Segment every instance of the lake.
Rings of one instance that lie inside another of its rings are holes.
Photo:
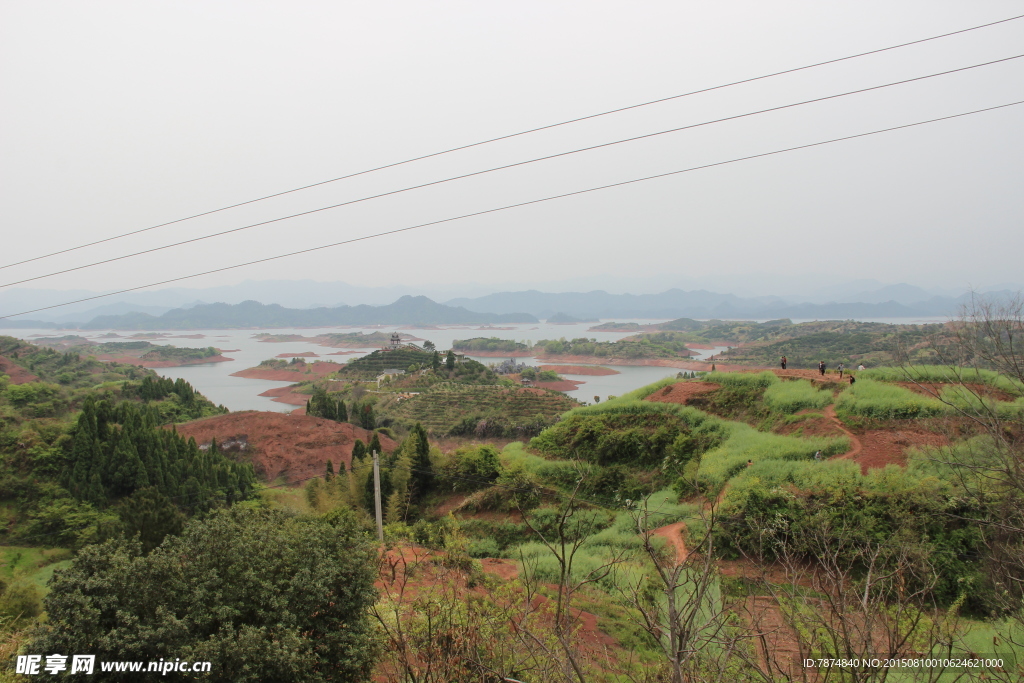
[[[249,379],[232,377],[231,373],[258,365],[262,361],[286,353],[314,352],[324,360],[345,361],[373,351],[378,347],[362,349],[333,349],[302,341],[274,343],[260,342],[255,336],[261,333],[312,336],[334,332],[390,332],[396,328],[378,326],[361,328],[306,328],[255,330],[196,330],[168,332],[166,337],[148,340],[155,344],[171,344],[181,347],[215,347],[227,350],[224,355],[234,361],[157,369],[158,373],[166,377],[184,379],[215,403],[233,410],[258,410],[288,412],[296,408],[258,395],[271,388],[286,386],[293,382]],[[501,325],[507,329],[481,328],[477,326],[446,326],[439,329],[421,329],[397,328],[402,332],[433,342],[440,350],[449,348],[454,340],[478,337],[494,337],[532,343],[546,339],[587,337],[603,341],[616,341],[632,333],[589,331],[596,323],[553,324],[535,323]],[[610,395],[619,395],[679,372],[677,368],[646,366],[609,366],[621,374],[602,376],[564,375],[568,379],[586,382],[566,395],[589,402],[597,395],[603,400]],[[99,339],[110,330],[99,330],[75,332],[33,329],[12,330],[2,333],[31,341],[33,337],[77,334],[95,341],[121,341],[117,339]],[[484,364],[500,362],[503,358],[471,356]],[[326,355],[338,350],[355,350],[357,354],[338,356]],[[531,358],[518,358],[517,361],[534,365],[544,363]],[[663,320],[615,320],[619,322],[653,323]],[[723,348],[698,352],[702,358]],[[132,336],[132,331],[116,331],[123,337]],[[198,339],[182,338],[182,335],[204,335]]]

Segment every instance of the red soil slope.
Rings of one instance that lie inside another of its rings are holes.
[[[719,390],[720,385],[714,383],[698,381],[687,382],[683,381],[670,385],[651,394],[644,400],[656,402],[686,404],[690,399]]]
[[[0,356],[0,375],[9,375],[12,384],[20,384],[37,381],[38,377],[3,356]]]
[[[343,366],[342,364],[323,362],[320,361],[297,366],[298,370],[276,369],[268,369],[256,367],[234,372],[231,376],[254,379],[297,382],[319,378],[340,370]]]
[[[219,443],[233,441],[244,446],[237,445],[227,452],[237,451],[238,459],[252,462],[257,473],[269,482],[281,477],[290,483],[324,473],[327,459],[333,461],[336,471],[342,463],[346,468],[350,466],[352,448],[357,437],[367,444],[372,438],[372,433],[359,427],[318,418],[269,412],[248,411],[213,417],[177,425],[177,431],[185,437],[193,437],[200,445],[209,443],[215,437]],[[384,450],[391,450],[398,445],[392,440],[382,435],[380,439]]]

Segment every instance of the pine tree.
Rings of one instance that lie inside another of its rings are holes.
[[[419,500],[426,496],[433,487],[435,475],[429,455],[430,447],[426,432],[420,423],[416,423],[411,432],[409,437],[412,441],[412,451],[409,455],[411,459],[411,472],[410,476],[412,487],[412,495],[414,499]]]
[[[339,400],[337,404],[337,413],[336,420],[339,422],[348,422],[348,413],[345,404],[343,400]]]
[[[441,366],[441,360],[440,355],[438,351],[434,351],[432,358],[432,369],[437,372]]]
[[[369,445],[368,449],[371,455],[375,452],[379,455],[383,455],[383,451],[379,437],[378,433],[374,432],[373,437]]]
[[[356,439],[353,445],[351,460],[351,468],[355,468],[357,465],[357,461],[361,463],[366,456],[366,446],[360,439]]]
[[[454,370],[456,359],[455,355],[453,350],[449,349],[446,356],[445,361],[446,366],[449,371]]]
[[[329,458],[326,463],[325,480],[326,482],[330,482],[334,479],[335,473],[333,463]]]

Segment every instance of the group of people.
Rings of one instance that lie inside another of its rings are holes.
[[[851,385],[855,383],[856,381],[855,377],[847,372],[844,363],[841,362],[835,367],[841,381],[845,374],[847,376]],[[825,376],[827,368],[824,361],[820,361],[818,365],[818,369],[821,376]],[[784,354],[780,359],[780,365],[782,370],[786,370],[788,365],[788,359]],[[862,364],[856,369],[860,370],[864,370],[865,366]]]

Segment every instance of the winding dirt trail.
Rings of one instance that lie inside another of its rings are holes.
[[[677,561],[679,563],[684,563],[689,555],[682,537],[682,533],[686,523],[681,521],[661,527],[653,531],[653,535],[659,536],[664,538],[675,548]]]
[[[825,408],[824,413],[827,418],[834,423],[836,427],[846,435],[850,440],[852,448],[838,458],[842,459],[853,459],[862,452],[863,448],[861,440],[846,428],[836,415],[834,406],[830,405]]]

